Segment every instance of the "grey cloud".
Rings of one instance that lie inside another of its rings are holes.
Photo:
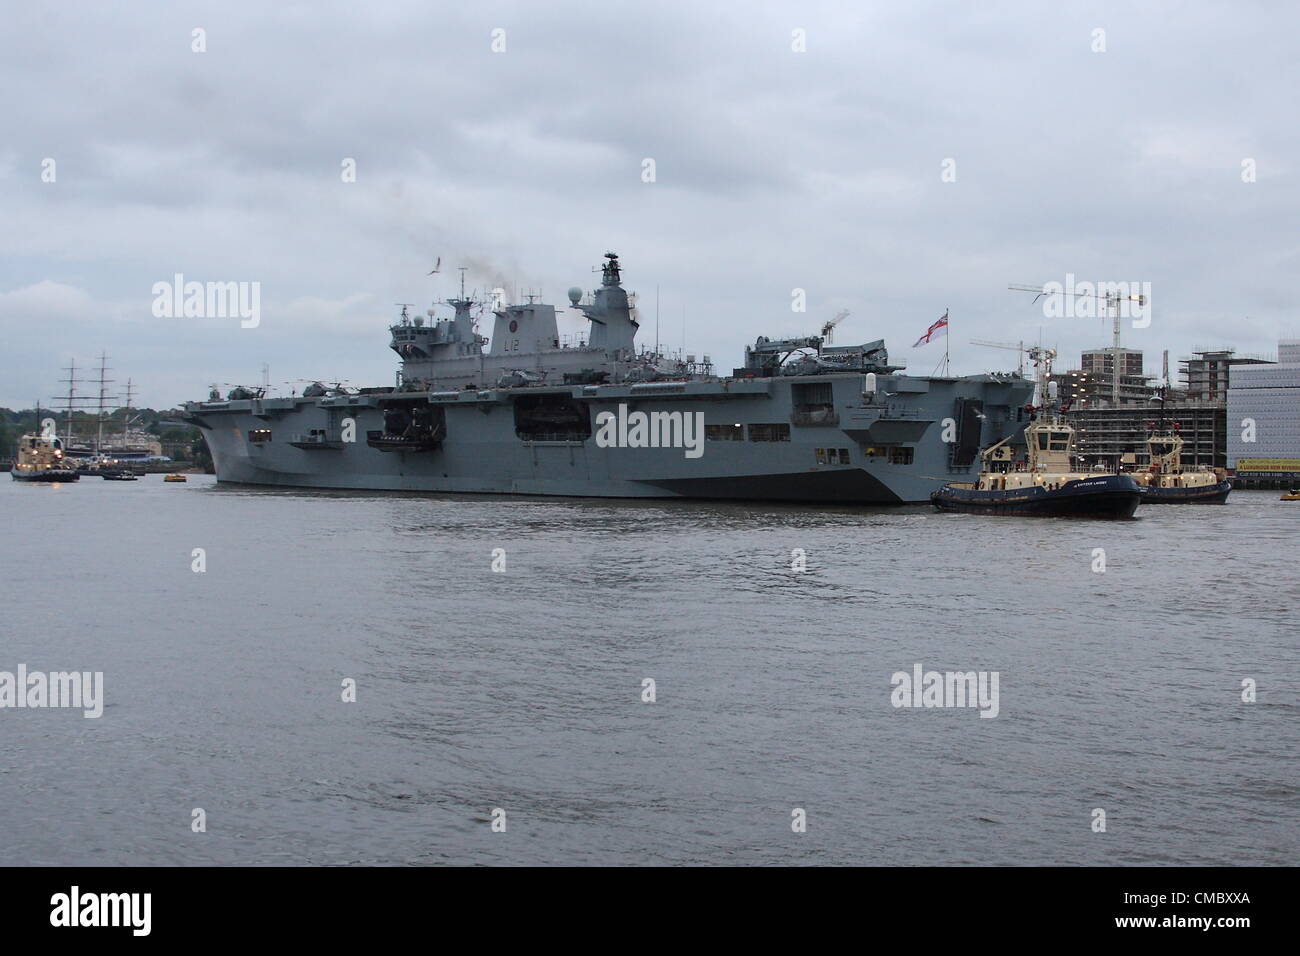
[[[255,379],[264,360],[285,380],[328,376],[387,383],[395,366],[385,345],[394,302],[430,303],[455,291],[458,265],[472,265],[471,284],[540,289],[561,305],[568,285],[592,286],[591,267],[608,247],[619,251],[648,323],[659,284],[662,338],[678,345],[685,310],[688,346],[729,369],[754,335],[811,332],[839,308],[852,309],[838,340],[886,338],[896,358],[928,373],[938,354],[908,347],[936,315],[951,309],[955,366],[966,372],[1010,363],[965,341],[1047,338],[1067,354],[1107,341],[1102,321],[1049,319],[1005,284],[1078,278],[1152,281],[1157,306],[1151,328],[1126,332],[1126,345],[1179,354],[1208,341],[1265,353],[1298,328],[1293,315],[1297,66],[1288,47],[1300,15],[1173,5],[890,5],[602,5],[577,3],[438,6],[69,5],[16,8],[0,41],[5,140],[0,146],[0,330],[7,344],[0,404],[24,404],[55,393],[61,364],[106,349],[168,405],[202,393],[207,381]],[[212,325],[197,330],[149,319],[149,287],[179,271],[195,279],[262,281],[269,323],[257,336]],[[808,314],[790,312],[791,288],[808,290]],[[192,27],[207,29],[208,53],[189,52]],[[489,52],[492,28],[506,28],[508,53]],[[58,183],[40,182],[40,161],[57,159]],[[358,182],[339,181],[342,158],[357,159]],[[808,53],[790,52],[793,28],[807,29]],[[1240,182],[1244,157],[1258,161],[1258,183]],[[642,158],[656,159],[658,182],[640,182]],[[1093,28],[1107,29],[1107,53],[1090,52]],[[940,162],[956,159],[957,183],[940,182]],[[440,254],[444,275],[424,276]]]

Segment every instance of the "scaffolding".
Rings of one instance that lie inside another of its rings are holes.
[[[1185,444],[1182,450],[1182,465],[1188,466],[1226,467],[1226,408],[1223,402],[1186,401],[1109,407],[1071,408],[1064,417],[1077,431],[1076,448],[1080,466],[1085,468],[1100,464],[1116,467],[1144,467],[1150,464],[1146,443],[1152,429],[1163,423],[1165,428],[1176,426]]]
[[[1104,404],[1108,407],[1113,403],[1114,394],[1113,377],[1109,371],[1091,372],[1081,369],[1053,372],[1052,381],[1056,382],[1061,402],[1071,406]],[[1120,381],[1119,400],[1121,405],[1147,405],[1152,401],[1156,388],[1150,377],[1143,375],[1131,375],[1123,374]]]

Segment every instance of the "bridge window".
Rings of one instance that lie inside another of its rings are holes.
[[[272,438],[272,432],[268,429],[255,429],[248,432],[248,442],[257,444],[270,442]]]
[[[774,423],[772,424],[750,424],[749,429],[749,438],[751,442],[767,442],[790,441],[790,425],[786,423]]]
[[[705,425],[705,436],[707,440],[718,441],[742,441],[744,437],[742,424],[737,423],[733,424]]]
[[[914,449],[911,447],[895,447],[889,449],[888,460],[890,464],[903,465],[909,465],[913,464],[914,456]]]

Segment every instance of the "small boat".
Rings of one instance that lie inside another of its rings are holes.
[[[1184,444],[1176,422],[1167,427],[1149,421],[1148,426],[1151,431],[1147,443],[1150,465],[1148,469],[1133,474],[1141,490],[1143,504],[1224,504],[1233,485],[1224,472],[1202,466],[1195,469],[1182,467],[1180,456]]]
[[[1279,500],[1286,501],[1300,501],[1300,489],[1292,489],[1280,496]]]
[[[1018,436],[1011,435],[981,452],[982,468],[975,483],[948,483],[931,494],[930,501],[940,511],[993,516],[1131,518],[1143,499],[1138,484],[1131,475],[1100,472],[1079,472],[1072,468],[1075,445],[1075,429],[1038,402],[1053,394],[1050,372],[1055,350],[1040,347],[1028,351],[1040,373],[1033,412],[1041,416],[1023,429],[1027,459],[1013,461],[1011,441]]]
[[[187,480],[185,475],[178,473],[172,473],[165,475],[163,480],[166,482],[186,482]]]
[[[101,471],[100,475],[104,480],[113,481],[134,481],[138,480],[138,476],[129,471],[121,470],[119,471]]]
[[[20,481],[54,483],[78,481],[80,476],[64,456],[61,440],[52,433],[43,432],[39,434],[28,434],[21,437],[18,444],[17,455],[10,472],[12,479]]]

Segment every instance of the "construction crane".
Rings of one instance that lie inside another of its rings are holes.
[[[1025,347],[1023,341],[1016,344],[999,343],[971,340],[971,344],[979,346],[995,348],[1015,351],[1020,352],[1018,368],[1018,373],[1022,378],[1024,374],[1024,355],[1030,350]]]
[[[1112,406],[1119,407],[1119,401],[1121,374],[1120,369],[1120,335],[1121,303],[1128,301],[1136,302],[1140,306],[1145,306],[1148,302],[1144,295],[1125,295],[1112,291],[1101,294],[1060,289],[1049,289],[1046,285],[1038,286],[1012,284],[1007,287],[1013,291],[1036,292],[1034,302],[1045,295],[1068,295],[1080,298],[1090,298],[1103,301],[1108,311],[1113,314],[1112,371]]]
[[[825,323],[821,330],[821,336],[827,344],[833,342],[833,329],[844,319],[850,315],[850,311],[846,309],[840,311],[830,320]]]

